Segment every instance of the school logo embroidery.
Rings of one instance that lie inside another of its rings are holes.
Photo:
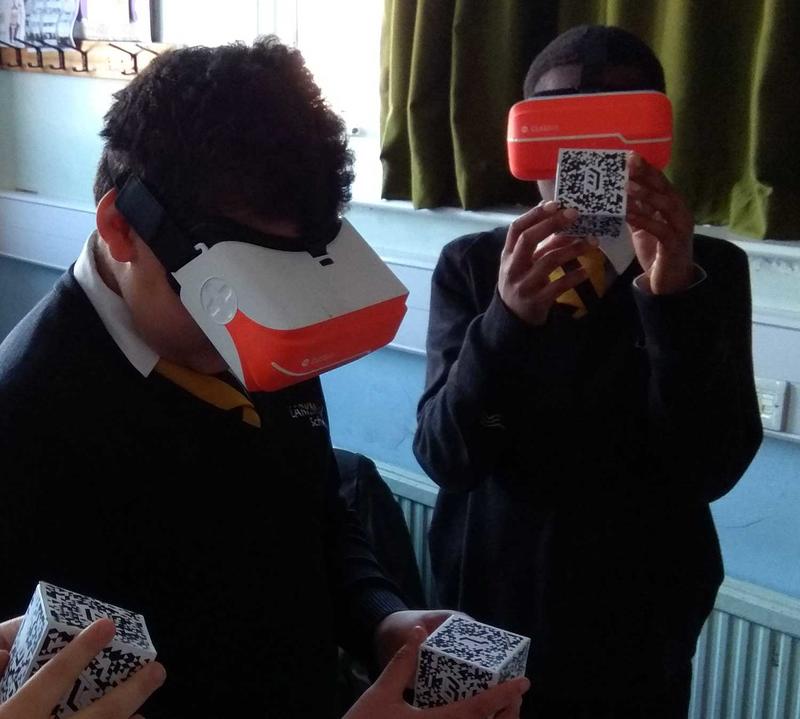
[[[290,405],[289,412],[292,419],[300,419],[307,418],[311,427],[326,427],[323,409],[323,405],[319,402],[310,401],[312,402],[303,402]]]

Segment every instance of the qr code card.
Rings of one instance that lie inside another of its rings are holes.
[[[8,667],[0,680],[0,703],[6,701],[34,674],[81,631],[98,618],[111,618],[118,630],[110,645],[104,648],[80,675],[69,692],[53,710],[51,716],[56,719],[62,719],[85,707],[122,682],[147,663],[155,659],[156,654],[143,617],[138,614],[41,581],[36,588],[17,636],[11,649]]]
[[[560,149],[554,199],[564,208],[576,208],[581,215],[564,234],[579,236],[594,235],[599,238],[606,237],[619,237],[624,231],[627,205],[628,153],[622,150]]]

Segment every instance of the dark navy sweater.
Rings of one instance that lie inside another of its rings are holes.
[[[190,395],[157,374],[144,378],[119,351],[70,271],[0,346],[0,619],[23,613],[37,580],[43,579],[143,614],[169,678],[143,710],[148,719],[227,716],[334,717],[337,643],[363,655],[370,651],[371,632],[382,616],[404,607],[382,575],[361,532],[339,498],[323,397],[317,380],[253,399],[264,423],[260,430]]]
[[[755,395],[751,353],[751,312],[746,255],[730,243],[696,237],[696,260],[708,277],[684,293],[658,297],[633,289],[632,280],[642,270],[636,263],[614,283],[597,308],[582,320],[573,320],[563,306],[555,306],[546,325],[534,329],[507,310],[495,288],[506,229],[462,237],[444,248],[433,276],[428,344],[427,385],[420,403],[414,449],[419,462],[441,488],[429,537],[440,602],[533,638],[528,671],[533,680],[531,695],[581,696],[647,693],[687,668],[701,627],[711,609],[724,572],[708,503],[728,492],[744,472],[761,441],[761,425]]]

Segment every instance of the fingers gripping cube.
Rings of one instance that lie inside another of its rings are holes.
[[[495,685],[524,674],[531,639],[454,614],[428,637],[420,648],[415,685],[415,706],[422,708],[440,706],[470,697]]]
[[[112,618],[116,627],[116,634],[113,640],[87,667],[61,702],[54,710],[52,716],[57,719],[68,716],[99,698],[107,691],[121,683],[145,664],[155,659],[156,654],[143,617],[132,612],[41,581],[35,591],[11,651],[8,667],[0,682],[0,705],[10,698],[28,679],[82,630],[99,618]]]

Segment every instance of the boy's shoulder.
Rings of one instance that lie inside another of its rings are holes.
[[[508,227],[497,227],[492,230],[469,234],[461,236],[451,241],[444,246],[441,253],[439,264],[451,264],[460,266],[469,265],[482,265],[486,264],[499,266],[500,256],[507,235]]]
[[[705,261],[722,264],[737,265],[747,264],[747,256],[746,252],[736,245],[727,240],[695,233],[694,240],[694,246],[696,258],[700,261],[707,260]]]
[[[694,255],[696,263],[701,267],[712,280],[713,284],[720,292],[738,292],[749,283],[749,266],[747,253],[738,246],[727,240],[696,234],[694,238]]]
[[[18,324],[0,344],[0,409],[5,416],[30,402],[52,397],[54,402],[61,396],[69,397],[102,378],[106,369],[101,358],[112,350],[114,345],[96,313],[69,270],[58,280],[53,288]]]

